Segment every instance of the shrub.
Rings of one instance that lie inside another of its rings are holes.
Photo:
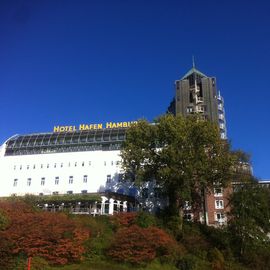
[[[123,213],[124,212],[116,214],[111,217],[111,221],[116,230],[120,228],[121,227],[125,227],[129,226],[134,225],[136,220],[137,214],[138,213],[133,212],[129,212]]]
[[[170,260],[175,253],[175,251],[179,250],[176,242],[166,233],[162,230],[156,227],[142,228],[136,225],[131,226],[126,228],[122,228],[116,233],[115,238],[111,246],[108,251],[108,255],[114,260],[124,262],[140,265],[149,262],[156,258],[161,258],[164,260]]]
[[[0,250],[5,249],[8,244],[8,252],[14,256],[22,254],[28,257],[40,256],[52,264],[64,264],[71,262],[80,261],[84,250],[83,243],[89,236],[89,231],[79,226],[73,221],[63,214],[59,214],[46,212],[35,212],[26,204],[22,202],[13,203],[9,202],[1,202],[0,206],[9,218],[10,222],[6,229],[0,232],[0,237],[2,240],[0,243]]]

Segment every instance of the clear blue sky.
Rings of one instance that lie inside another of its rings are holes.
[[[1,94],[0,109],[0,144],[14,134],[52,131],[53,125],[78,125],[82,123],[98,123],[110,121],[128,121],[144,117],[150,120],[165,112],[174,94],[174,81],[182,76],[192,67],[192,55],[195,55],[196,67],[205,74],[217,77],[218,86],[225,99],[228,133],[234,149],[242,149],[251,154],[255,176],[264,179],[270,179],[270,120],[270,91],[269,74],[270,52],[270,1],[235,1],[229,0],[225,1],[123,0],[72,0],[36,0],[30,1],[0,0],[0,90]]]

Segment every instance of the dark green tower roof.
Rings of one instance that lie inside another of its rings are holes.
[[[203,77],[207,77],[207,76],[198,70],[194,67],[192,67],[181,79],[181,80],[185,79],[191,75],[195,73]]]

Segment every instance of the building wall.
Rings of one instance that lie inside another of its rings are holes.
[[[132,191],[132,185],[121,181],[120,151],[89,151],[87,152],[79,152],[57,153],[33,155],[7,156],[1,155],[0,160],[1,180],[2,186],[0,190],[0,196],[9,196],[13,194],[22,195],[29,193],[37,195],[41,193],[45,194],[53,194],[54,191],[60,194],[66,194],[67,192],[80,193],[83,191],[88,193],[97,192],[102,192],[108,190],[115,192],[124,193],[128,195]]]
[[[216,78],[212,77],[208,77],[193,67],[182,79],[175,81],[175,98],[168,108],[168,112],[170,112],[176,115],[180,114],[185,117],[193,113],[200,114],[206,119],[218,124],[220,131],[222,140],[227,138],[225,115],[224,105],[224,101],[220,94],[217,90]]]
[[[206,201],[207,219],[207,224],[213,226],[215,226],[226,225],[228,221],[228,212],[230,211],[229,202],[229,196],[231,195],[232,191],[232,187],[228,186],[230,187],[222,188],[215,188],[208,193],[206,197]]]

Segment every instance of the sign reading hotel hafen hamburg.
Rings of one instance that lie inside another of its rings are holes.
[[[108,122],[105,124],[100,123],[98,124],[81,124],[78,126],[54,126],[53,131],[54,132],[72,132],[76,131],[93,130],[107,128],[105,129],[122,128],[120,127],[126,128],[131,126],[132,125],[137,123],[137,121],[132,121],[128,122]]]

